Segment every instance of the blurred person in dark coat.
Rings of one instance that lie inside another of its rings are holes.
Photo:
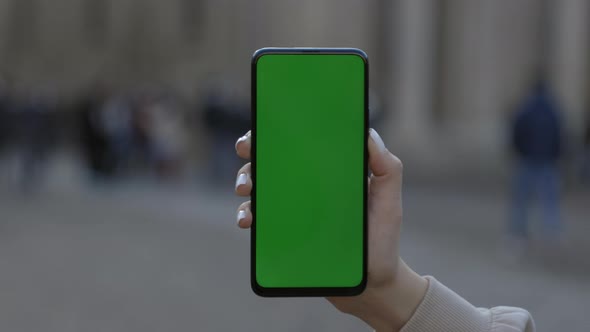
[[[8,89],[7,84],[0,75],[0,153],[5,146],[8,139],[10,127],[9,122],[9,104]]]
[[[232,94],[227,88],[218,90],[211,89],[204,99],[204,104],[202,105],[203,115],[203,120],[208,134],[211,138],[211,144],[210,175],[209,179],[212,181],[231,183],[232,179],[226,175],[233,170],[239,167],[240,160],[233,154],[234,141],[234,137],[238,136],[250,126],[250,111],[248,106],[243,104],[236,98]]]
[[[100,127],[100,111],[107,96],[106,90],[102,87],[97,85],[91,92],[87,94],[78,106],[80,113],[80,130],[81,146],[84,159],[92,178],[107,176],[111,173],[111,162],[109,160],[107,139]]]
[[[556,102],[544,80],[538,80],[514,117],[512,125],[512,144],[518,158],[518,163],[512,189],[512,213],[509,227],[509,231],[513,238],[524,243],[529,238],[527,211],[532,198],[536,195],[540,201],[545,234],[549,238],[557,238],[562,228],[560,219],[559,198],[560,177],[557,164],[562,154],[562,122]]]
[[[98,118],[98,127],[102,136],[106,139],[107,148],[105,160],[109,175],[114,176],[123,175],[127,169],[133,152],[134,144],[133,111],[131,103],[126,96],[113,94],[106,99],[99,109]]]
[[[20,149],[20,179],[21,189],[25,192],[30,192],[35,189],[41,182],[50,151],[55,142],[56,130],[54,120],[55,115],[56,101],[51,93],[46,92],[42,93],[34,91],[30,91],[22,105],[16,107],[19,133]]]

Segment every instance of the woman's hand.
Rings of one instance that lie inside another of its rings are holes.
[[[361,295],[350,297],[332,297],[326,298],[340,311],[351,314],[361,319],[378,331],[398,331],[407,322],[423,298],[429,282],[415,273],[399,257],[399,239],[402,220],[402,162],[387,150],[382,140],[375,130],[371,129],[368,142],[369,164],[372,174],[369,181],[368,212],[369,216],[368,225],[368,280],[366,289]],[[239,170],[236,182],[236,193],[241,196],[249,196],[252,188],[249,162]],[[252,215],[250,209],[250,201],[246,201],[238,207],[237,219],[238,227],[249,228],[252,223]],[[237,154],[244,159],[249,159],[251,146],[250,131],[237,141],[236,146]]]

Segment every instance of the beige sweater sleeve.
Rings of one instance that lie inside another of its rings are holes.
[[[432,331],[443,332],[448,331],[453,332],[535,332],[535,327],[531,315],[524,309],[512,307],[496,307],[489,309],[477,308],[449,289],[432,277],[426,277],[429,281],[429,286],[426,295],[412,317],[401,330],[401,332],[428,332]]]

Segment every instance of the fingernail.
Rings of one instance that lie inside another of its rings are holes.
[[[247,183],[247,174],[245,173],[241,173],[236,180],[235,188],[237,189],[240,185],[243,185]]]
[[[243,141],[247,140],[247,139],[250,135],[251,131],[249,131],[237,140],[237,143],[243,142]]]
[[[237,143],[240,143],[246,140],[248,138],[247,136],[249,135],[245,135],[241,137],[237,140]]]
[[[387,149],[383,141],[379,135],[375,130],[371,128],[369,132],[370,132],[370,136],[377,146],[379,151],[382,152],[386,151]]]
[[[239,210],[237,214],[237,223],[239,226],[239,222],[246,217],[246,211],[244,210]]]
[[[238,149],[238,145],[243,142],[248,138],[248,134],[245,135],[241,137],[236,141],[235,146],[236,152]]]

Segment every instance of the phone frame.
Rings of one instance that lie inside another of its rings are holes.
[[[265,297],[314,297],[337,296],[353,296],[361,294],[366,287],[367,279],[368,249],[367,195],[368,185],[368,156],[369,112],[368,104],[369,100],[369,67],[367,54],[360,49],[352,48],[273,48],[261,48],[252,55],[251,70],[251,178],[253,184],[251,194],[251,204],[250,208],[253,217],[251,229],[251,287],[255,294]],[[364,179],[363,186],[363,263],[362,280],[357,286],[349,287],[296,287],[272,288],[260,286],[256,279],[256,145],[256,141],[257,87],[256,68],[258,60],[266,55],[355,55],[363,59],[364,65],[364,156],[363,174]]]

